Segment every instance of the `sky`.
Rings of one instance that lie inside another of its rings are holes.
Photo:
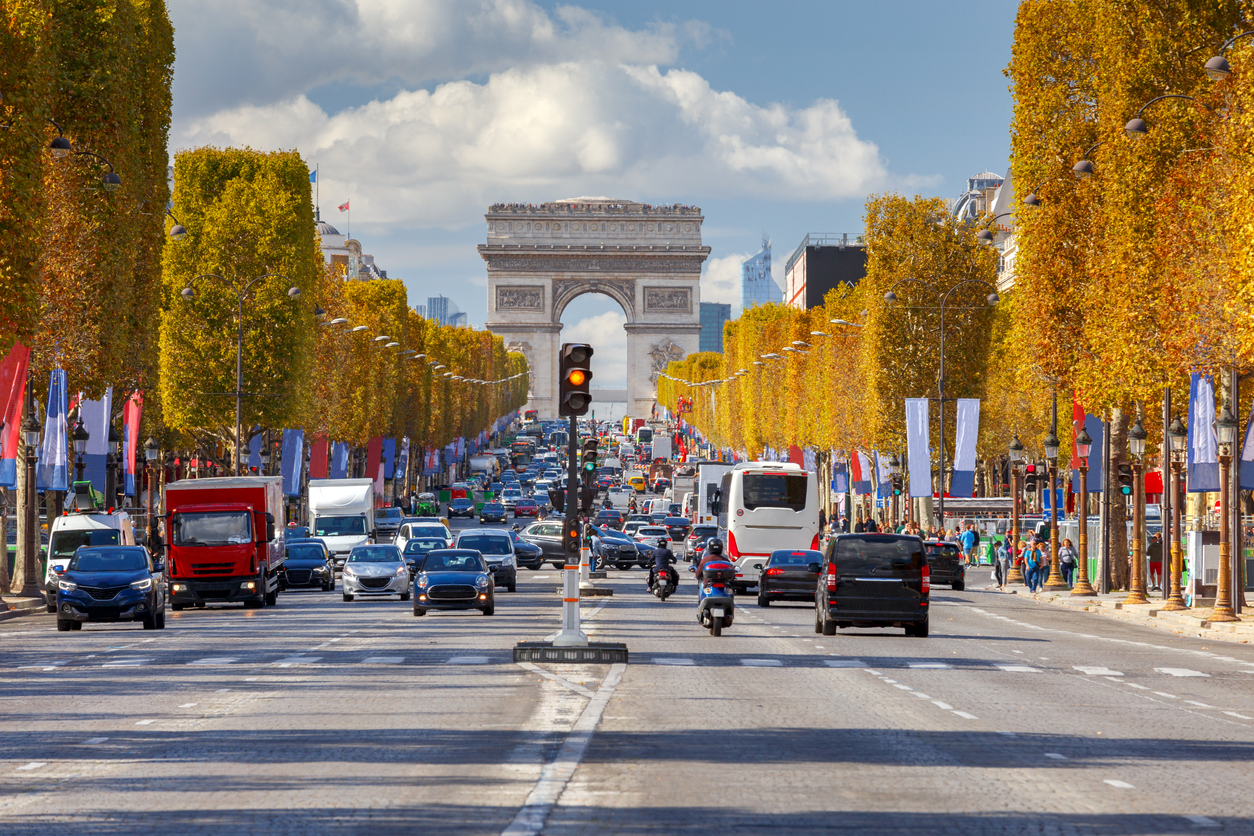
[[[582,195],[602,195],[659,204],[693,204],[704,210],[703,242],[712,248],[701,281],[701,299],[739,304],[739,265],[771,238],[776,282],[790,253],[808,232],[860,233],[866,196],[887,191],[956,198],[970,176],[985,170],[1006,172],[1011,101],[1003,71],[1009,61],[1016,4],[1011,0],[778,0],[768,3],[733,0],[590,0],[572,5],[529,0],[168,0],[177,36],[171,152],[208,145],[297,150],[318,171],[321,215],[345,233],[350,218],[336,207],[351,200],[351,233],[389,276],[405,280],[411,306],[439,293],[451,297],[478,327],[487,316],[486,270],[475,248],[486,236],[483,214],[492,202],[540,202]],[[563,341],[589,341],[596,347],[599,386],[625,382],[625,316],[609,297],[587,294],[563,313]]]

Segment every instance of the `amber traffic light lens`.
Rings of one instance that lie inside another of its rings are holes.
[[[582,386],[586,380],[586,375],[584,371],[579,369],[576,369],[571,371],[568,377],[568,382],[574,386]]]

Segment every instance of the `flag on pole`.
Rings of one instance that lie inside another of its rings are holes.
[[[853,492],[859,495],[866,495],[872,492],[872,483],[871,464],[867,455],[860,451],[855,450],[851,452],[850,458],[852,473]]]
[[[309,172],[309,180],[311,184],[317,183],[317,171],[313,170]]]
[[[133,497],[136,495],[137,454],[139,449],[139,433],[142,414],[143,394],[137,391],[132,393],[125,403],[123,410],[124,425],[123,430],[123,449],[124,489],[125,495]]]
[[[348,211],[350,207],[350,201],[347,201],[339,206],[339,211],[344,212]]]
[[[44,436],[37,467],[37,489],[69,491],[69,466],[68,443],[66,423],[68,410],[65,372],[61,369],[54,369],[51,373],[48,399],[44,424]]]
[[[21,414],[26,393],[27,369],[29,362],[29,349],[19,342],[15,342],[7,357],[0,364],[0,416],[3,420],[3,428],[0,432],[0,487],[16,488],[16,458],[19,445]]]
[[[907,464],[909,480],[908,492],[913,497],[924,497],[932,494],[931,458],[929,434],[929,401],[925,398],[910,398],[905,400],[907,444]]]
[[[953,472],[950,483],[949,494],[955,497],[972,497],[974,493],[974,477],[976,461],[976,449],[978,436],[980,399],[958,398],[957,403],[956,432]]]
[[[1215,407],[1213,379],[1209,376],[1193,373],[1191,381],[1189,409],[1188,436],[1187,489],[1189,493],[1219,491],[1217,436],[1215,425]]]

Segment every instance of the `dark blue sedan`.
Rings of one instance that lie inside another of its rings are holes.
[[[146,548],[138,546],[79,547],[65,569],[57,577],[57,630],[62,631],[79,630],[84,622],[142,621],[144,629],[164,629],[166,596],[162,564],[154,562]]]
[[[424,616],[428,609],[479,609],[486,615],[494,615],[494,584],[492,575],[479,551],[465,549],[443,549],[429,551],[415,576],[413,616]]]
[[[299,588],[312,588],[324,591],[335,591],[335,579],[331,555],[324,541],[316,537],[296,540],[287,540],[285,545],[286,557],[280,569],[280,587],[285,590]]]

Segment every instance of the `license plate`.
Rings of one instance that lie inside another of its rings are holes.
[[[713,617],[717,617],[719,618],[724,617],[726,611],[722,608],[711,608],[710,611]]]

